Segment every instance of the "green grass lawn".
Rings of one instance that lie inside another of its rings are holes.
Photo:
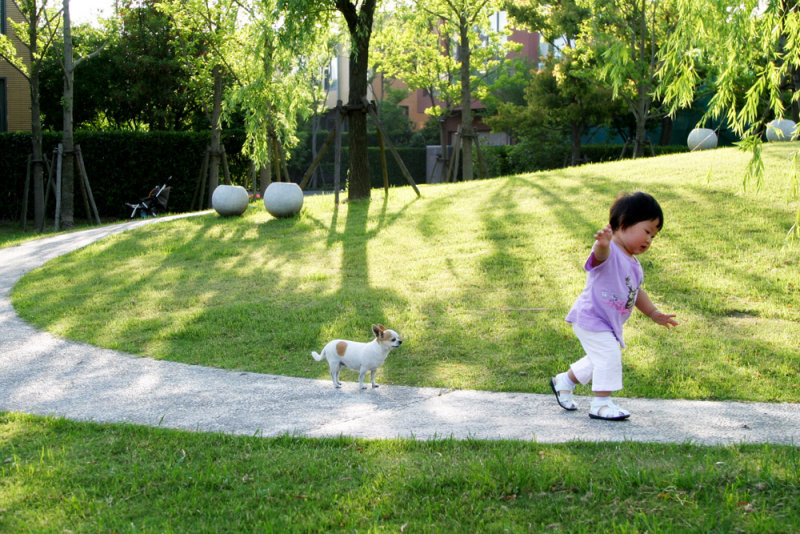
[[[665,211],[665,226],[650,251],[643,256],[646,289],[662,310],[676,312],[682,325],[672,333],[637,315],[626,325],[625,396],[798,402],[800,398],[800,269],[800,245],[784,240],[799,205],[787,201],[788,155],[798,144],[766,146],[767,179],[762,192],[740,190],[747,155],[731,149],[585,167],[470,183],[422,187],[422,199],[406,188],[373,192],[373,200],[333,207],[332,197],[309,197],[299,219],[273,220],[256,204],[242,218],[224,219],[211,215],[152,225],[112,237],[51,262],[21,279],[11,298],[24,319],[63,336],[147,356],[234,369],[327,378],[327,366],[308,355],[333,336],[368,340],[370,323],[381,322],[400,331],[406,340],[377,374],[381,383],[548,393],[547,378],[579,356],[579,345],[562,319],[585,282],[582,267],[595,230],[606,223],[608,207],[618,192],[642,189],[656,195]],[[800,532],[800,447],[761,445],[703,447],[690,444],[593,443],[539,444],[535,442],[369,440],[238,437],[124,425],[83,423],[0,412],[0,532],[721,532]]]
[[[0,413],[0,532],[417,532],[622,532],[739,532],[790,533],[800,531],[800,448],[783,446],[702,447],[688,444],[666,445],[624,443],[541,445],[529,442],[434,441],[326,439],[236,437],[116,425],[85,424]]]
[[[379,383],[548,393],[547,379],[583,354],[564,317],[585,283],[583,267],[595,230],[606,224],[610,205],[620,191],[646,190],[660,200],[665,213],[665,226],[650,251],[640,257],[645,269],[645,288],[663,311],[676,313],[681,327],[671,332],[636,313],[626,326],[625,396],[698,399],[728,399],[796,402],[800,397],[800,256],[797,243],[785,242],[798,205],[787,201],[788,157],[797,144],[766,147],[767,176],[764,191],[740,190],[747,155],[733,148],[545,172],[476,182],[423,187],[420,199],[408,187],[374,192],[372,201],[348,203],[335,210],[331,196],[309,197],[299,218],[276,221],[257,202],[241,217],[224,219],[214,214],[149,226],[118,235],[53,261],[24,277],[12,293],[13,304],[24,319],[57,335],[149,357],[239,370],[318,378],[328,377],[327,364],[314,362],[309,354],[334,337],[368,341],[371,323],[381,323],[400,332],[406,341],[378,372]],[[343,380],[355,380],[355,373],[344,371]]]

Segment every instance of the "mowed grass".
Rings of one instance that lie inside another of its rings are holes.
[[[52,261],[22,278],[12,293],[13,306],[24,319],[57,335],[152,358],[240,370],[326,379],[329,368],[309,356],[333,337],[367,341],[374,322],[399,331],[405,342],[378,372],[378,383],[548,393],[547,379],[583,354],[564,316],[586,282],[583,267],[596,230],[606,224],[610,205],[620,191],[644,190],[654,195],[664,208],[665,225],[650,251],[639,257],[645,269],[645,288],[661,310],[677,314],[680,327],[670,332],[637,313],[627,322],[623,396],[798,402],[800,392],[800,244],[785,240],[799,204],[788,201],[789,156],[799,145],[784,143],[765,147],[766,178],[762,191],[741,187],[748,155],[734,148],[573,168],[475,182],[421,187],[421,199],[409,188],[374,191],[372,200],[334,206],[332,196],[307,197],[299,218],[275,220],[256,202],[242,217],[222,218],[213,214],[152,225],[118,235]],[[343,380],[356,380],[355,373],[343,371]]]
[[[783,241],[798,205],[785,201],[790,145],[767,146],[765,191],[739,191],[747,156],[731,149],[461,184],[423,187],[421,199],[404,189],[373,193],[373,201],[333,207],[331,197],[308,198],[300,219],[274,221],[257,204],[242,218],[203,217],[158,224],[114,237],[54,261],[23,278],[13,293],[14,304],[27,320],[62,335],[149,356],[240,369],[327,378],[327,367],[307,355],[331,337],[368,338],[369,323],[382,322],[401,331],[407,340],[379,372],[379,382],[546,392],[546,377],[578,356],[580,348],[562,319],[584,282],[583,264],[595,229],[605,223],[608,206],[619,190],[647,189],[659,198],[666,212],[666,227],[643,260],[647,289],[662,309],[677,312],[682,326],[670,333],[637,316],[627,326],[626,395],[798,401],[798,245]],[[706,448],[689,444],[595,443],[539,444],[535,442],[267,438],[186,432],[126,425],[85,423],[0,412],[0,532],[800,532],[800,447],[749,444]]]
[[[702,447],[689,444],[581,443],[542,445],[532,442],[438,441],[270,438],[191,433],[131,426],[85,423],[0,413],[0,530],[4,532],[375,532],[720,532],[798,533],[800,492],[800,448],[785,446],[756,446]]]

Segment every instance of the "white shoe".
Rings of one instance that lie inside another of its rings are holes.
[[[631,416],[630,412],[619,407],[609,398],[608,400],[598,401],[592,401],[590,406],[589,417],[595,419],[618,421],[626,419]]]
[[[574,385],[570,385],[569,382],[564,379],[559,379],[559,375],[550,379],[550,385],[558,403],[563,409],[570,411],[575,411],[578,407],[573,398]]]

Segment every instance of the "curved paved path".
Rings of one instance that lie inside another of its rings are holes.
[[[17,316],[8,298],[13,285],[26,272],[51,259],[112,234],[154,222],[162,222],[182,216],[140,220],[41,239],[0,250],[0,411],[13,411],[101,422],[119,422],[197,431],[270,436],[288,434],[315,437],[344,435],[367,438],[455,438],[535,440],[539,442],[590,441],[691,442],[699,444],[759,443],[800,444],[800,404],[784,404],[636,399],[619,399],[634,414],[628,421],[615,423],[591,420],[586,416],[589,398],[580,398],[582,409],[577,412],[563,412],[550,395],[386,386],[359,392],[356,382],[344,382],[342,390],[335,390],[329,380],[314,380],[229,371],[143,358],[62,339],[35,329]]]

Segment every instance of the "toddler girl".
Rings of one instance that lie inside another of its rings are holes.
[[[622,389],[622,365],[621,348],[625,348],[621,328],[631,313],[634,306],[657,323],[669,328],[678,324],[674,319],[675,315],[660,313],[641,286],[643,279],[643,270],[636,256],[645,252],[663,225],[663,213],[657,201],[649,194],[637,192],[619,197],[610,208],[609,224],[594,235],[595,242],[584,268],[588,272],[586,286],[567,315],[566,321],[570,323],[586,354],[583,358],[572,364],[568,370],[551,378],[550,385],[560,406],[569,411],[578,409],[572,395],[577,382],[586,385],[591,381],[594,397],[590,407],[589,416],[594,419],[621,420],[628,418],[631,414],[613,403],[611,393]]]

